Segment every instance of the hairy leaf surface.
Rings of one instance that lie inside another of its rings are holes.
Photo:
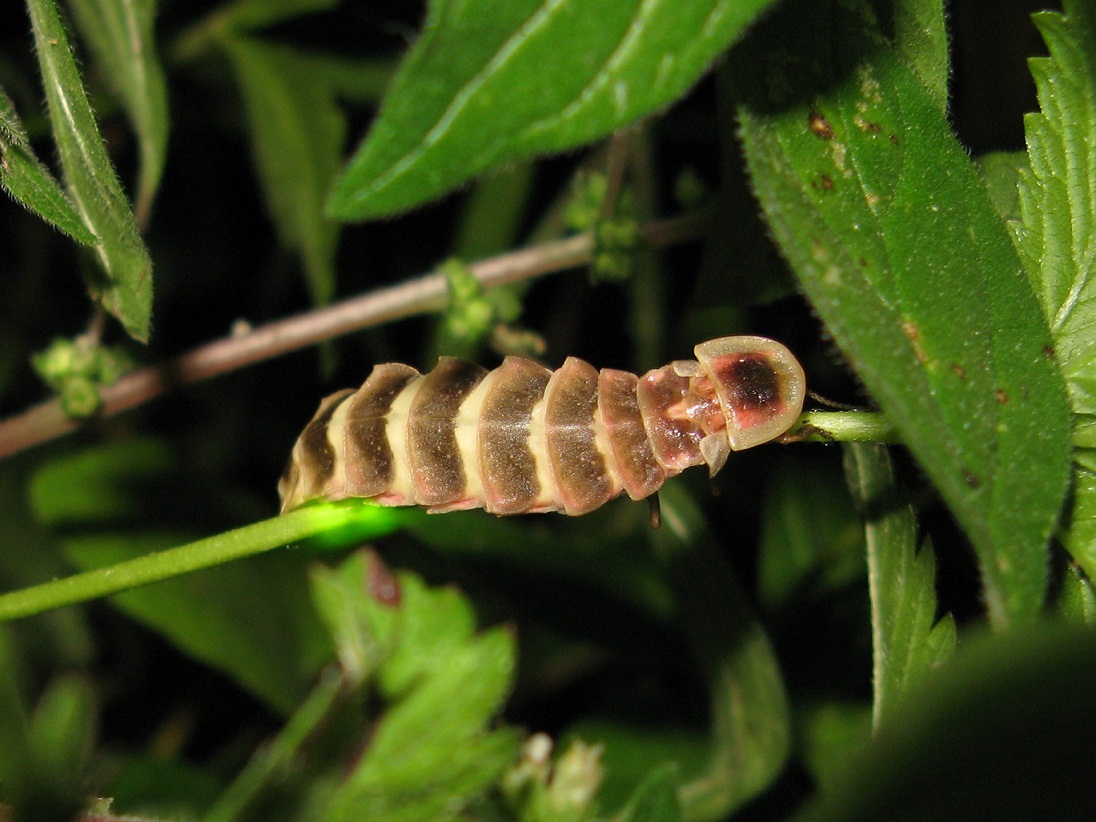
[[[473,0],[432,2],[423,34],[402,65],[376,124],[349,164],[329,201],[329,212],[342,219],[366,219],[411,208],[441,194],[494,165],[543,152],[564,150],[595,140],[670,103],[693,85],[716,58],[772,0],[636,0],[585,2],[581,0]]]
[[[740,72],[742,134],[753,182],[780,245],[842,350],[949,504],[972,541],[979,558],[991,619],[998,625],[1033,617],[1042,606],[1046,587],[1046,543],[1061,506],[1068,479],[1068,407],[1061,377],[1051,356],[1048,330],[1004,227],[990,203],[976,169],[951,132],[940,106],[879,30],[866,5],[793,3],[766,22]]]

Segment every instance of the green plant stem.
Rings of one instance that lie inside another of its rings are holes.
[[[88,601],[277,548],[326,531],[348,525],[361,515],[360,509],[352,506],[317,506],[306,508],[181,546],[113,565],[0,595],[0,622],[23,618],[61,607]]]
[[[783,437],[783,442],[870,442],[896,444],[901,442],[896,430],[888,418],[879,412],[856,411],[813,411],[802,414],[796,424]]]

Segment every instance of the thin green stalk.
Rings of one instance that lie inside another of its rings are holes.
[[[363,510],[359,504],[327,505],[309,507],[191,543],[117,564],[0,595],[0,622],[23,618],[61,607],[89,601],[273,549],[331,530],[362,522]],[[397,527],[398,515],[390,509],[371,509],[379,512],[382,519],[377,525],[382,533]]]
[[[863,411],[813,411],[802,414],[796,424],[784,437],[785,442],[871,442],[893,444],[901,442],[896,430],[890,421],[882,413]]]

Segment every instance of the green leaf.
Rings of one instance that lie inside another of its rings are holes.
[[[800,753],[808,770],[818,784],[827,785],[844,772],[852,759],[872,737],[872,708],[867,704],[834,701],[807,707],[802,713],[799,732],[802,739]]]
[[[765,789],[781,771],[790,749],[790,723],[786,695],[774,652],[761,624],[747,606],[747,595],[740,587],[694,502],[676,484],[668,484],[660,490],[663,526],[650,536],[663,555],[677,598],[677,605],[698,665],[709,687],[712,730],[712,757],[706,772],[683,787],[682,798],[688,818],[721,818]]]
[[[620,818],[622,822],[681,822],[684,817],[678,794],[679,788],[679,776],[675,765],[669,764],[652,771],[638,786]]]
[[[29,736],[31,755],[37,766],[59,784],[77,781],[73,778],[81,774],[90,762],[97,734],[98,702],[92,681],[76,676],[66,676],[53,680],[40,699],[31,717]]]
[[[949,59],[944,0],[902,0],[894,4],[894,24],[896,45],[898,50],[909,63],[941,110],[946,109],[948,99]]]
[[[423,33],[400,68],[377,121],[336,186],[328,205],[330,213],[343,220],[371,218],[411,208],[439,195],[492,166],[541,153],[569,149],[602,137],[664,106],[684,93],[772,0],[637,0],[592,4],[578,0],[474,0],[470,2],[433,1]]]
[[[240,32],[267,27],[300,16],[325,11],[332,8],[338,4],[338,0],[234,0],[216,12],[218,21],[231,31]]]
[[[979,559],[989,614],[995,626],[1032,618],[1042,608],[1047,580],[1046,545],[1068,483],[1068,405],[1056,364],[1047,357],[1049,335],[1006,232],[990,204],[972,162],[952,134],[942,111],[901,57],[883,39],[862,5],[791,3],[758,28],[738,72],[743,139],[752,180],[777,239],[815,307],[854,368],[929,475],[971,539]],[[862,52],[833,51],[835,43],[854,43]]]
[[[122,593],[111,599],[120,609],[169,638],[178,648],[226,673],[274,709],[285,714],[296,705],[323,664],[329,661],[332,652],[310,605],[303,558],[277,551]],[[150,532],[71,537],[62,544],[69,559],[83,569],[102,568],[186,542],[178,533],[160,534]]]
[[[346,124],[322,69],[296,50],[238,37],[225,39],[223,47],[232,61],[244,99],[253,154],[264,189],[266,203],[284,245],[300,255],[314,303],[329,302],[335,291],[335,258],[340,226],[323,215],[323,199],[337,173],[345,140]]]
[[[1005,221],[1019,220],[1020,216],[1019,196],[1017,187],[1021,169],[1026,163],[1026,154],[1022,152],[994,152],[979,157],[977,163],[991,201],[998,215]]]
[[[331,659],[331,650],[310,602],[302,555],[278,552],[234,562],[125,593],[112,600],[124,611],[163,634],[189,654],[223,670],[278,711],[289,711],[306,691],[319,668]],[[130,440],[89,449],[49,463],[36,473],[29,484],[30,501],[38,519],[64,535],[60,544],[69,561],[83,569],[102,568],[187,542],[185,534],[155,530],[141,519],[149,509],[158,506],[157,523],[171,516],[163,501],[166,493],[181,493],[178,476],[185,472],[164,443],[152,440]]]
[[[136,222],[145,225],[164,170],[168,140],[168,112],[166,83],[154,37],[156,0],[69,0],[68,4],[84,38],[88,41],[110,84],[117,91],[137,137],[141,161],[136,197]]]
[[[518,735],[513,729],[488,730],[511,687],[515,662],[515,643],[512,633],[500,627],[475,635],[470,604],[453,589],[428,589],[418,577],[404,573],[396,576],[395,599],[382,609],[363,603],[356,613],[381,617],[379,625],[371,632],[377,637],[391,636],[391,653],[377,672],[382,692],[392,701],[371,734],[369,747],[339,788],[322,818],[332,820],[383,819],[387,820],[448,819],[458,814],[462,806],[485,790],[517,755]],[[338,573],[345,581],[361,580],[361,559],[350,560],[350,574]],[[356,587],[362,600],[371,598],[359,581]]]
[[[95,237],[87,228],[59,184],[46,167],[35,156],[26,133],[11,100],[0,87],[0,185],[20,204],[82,244],[95,245]]]
[[[87,99],[64,29],[52,0],[28,0],[38,60],[44,84],[52,128],[69,194],[86,227],[98,238],[95,248],[102,275],[89,284],[91,295],[120,320],[132,337],[143,342],[149,337],[152,294],[152,264],[134,222],[134,218],[110,160]]]
[[[863,577],[863,534],[860,519],[842,482],[839,463],[825,455],[798,453],[791,456],[781,452],[772,456],[771,480],[763,499],[763,518],[758,569],[759,596],[766,609],[771,611],[792,605],[798,598],[837,590]]]
[[[837,779],[826,785],[808,809],[794,818],[800,822],[888,820],[892,822],[940,822],[974,817],[988,819],[1069,819],[1085,816],[1091,803],[1091,786],[1096,773],[1092,763],[1092,741],[1096,736],[1096,691],[1090,686],[1096,676],[1096,643],[1091,631],[1067,630],[1058,623],[1021,628],[1009,634],[967,642],[953,661],[922,683]]]
[[[1089,626],[1096,625],[1096,591],[1090,578],[1077,567],[1071,564],[1064,569],[1057,602],[1058,611],[1062,616],[1079,624]]]
[[[1020,221],[1012,224],[1018,249],[1050,325],[1056,355],[1069,388],[1077,427],[1075,460],[1079,466],[1091,465],[1096,444],[1089,436],[1096,407],[1096,278],[1093,274],[1096,257],[1096,158],[1090,148],[1096,143],[1096,50],[1096,12],[1089,3],[1068,1],[1063,4],[1064,14],[1044,11],[1032,16],[1049,49],[1050,57],[1031,59],[1029,64],[1036,83],[1041,111],[1024,117],[1030,165],[1022,170],[1019,183]],[[1090,578],[1096,578],[1096,498],[1091,474],[1080,468],[1075,485],[1071,532],[1062,536],[1067,549]]]
[[[869,587],[871,596],[873,651],[874,723],[878,727],[889,715],[901,695],[909,690],[931,670],[945,661],[954,650],[957,634],[950,614],[936,623],[935,558],[927,540],[918,551],[917,519],[910,505],[897,501],[892,464],[884,447],[860,443],[845,444],[847,478],[853,493],[865,516]]]

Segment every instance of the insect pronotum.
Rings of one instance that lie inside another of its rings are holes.
[[[311,499],[373,498],[382,505],[425,505],[431,513],[482,507],[499,515],[555,511],[571,515],[585,514],[624,492],[637,501],[655,493],[666,479],[688,467],[706,463],[712,476],[722,468],[731,452],[761,444],[782,435],[798,419],[806,393],[803,369],[786,347],[770,339],[735,335],[703,343],[694,348],[696,360],[679,360],[640,376],[614,369],[599,370],[572,356],[555,372],[525,358],[509,357],[492,372],[462,359],[443,357],[427,375],[401,364],[378,364],[360,388],[343,390],[325,398],[297,441],[279,485],[283,513]]]

